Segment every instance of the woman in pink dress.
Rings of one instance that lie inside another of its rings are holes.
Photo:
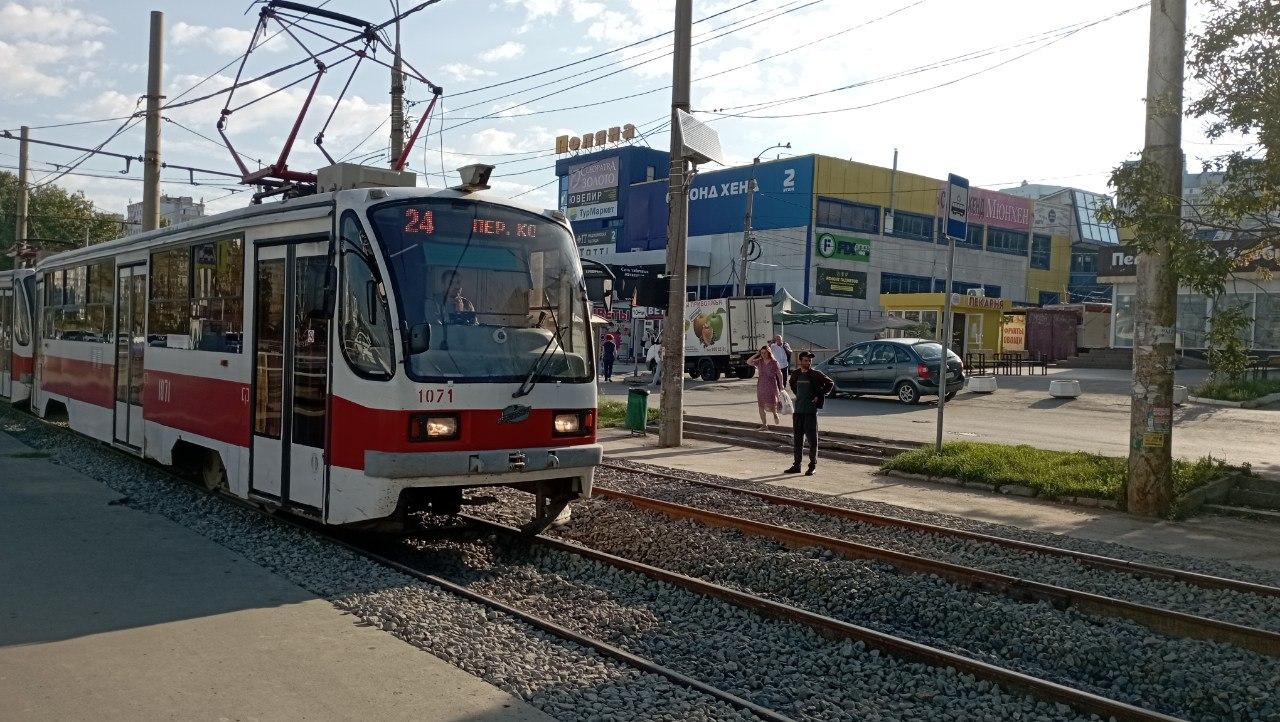
[[[757,354],[748,360],[748,364],[756,368],[757,372],[757,401],[761,424],[758,430],[768,430],[767,413],[773,413],[774,424],[780,424],[779,414],[780,402],[780,396],[783,386],[781,370],[768,346],[763,346]]]

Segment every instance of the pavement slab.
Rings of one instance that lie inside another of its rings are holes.
[[[5,434],[0,434],[0,633],[0,719],[45,720],[546,720],[551,719],[518,699],[433,656],[376,629],[359,626],[332,605],[226,549],[163,518],[114,504],[120,496],[105,486],[47,460]]]

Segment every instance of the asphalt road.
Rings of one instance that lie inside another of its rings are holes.
[[[999,376],[999,390],[990,396],[963,391],[946,406],[945,439],[1025,444],[1043,448],[1087,451],[1122,457],[1128,453],[1129,396],[1130,374],[1127,370],[1051,369],[1048,376]],[[1237,463],[1250,463],[1258,472],[1280,478],[1280,404],[1264,409],[1236,409],[1189,404],[1175,409],[1173,450],[1178,457],[1193,458],[1209,455]],[[935,439],[936,404],[931,397],[917,406],[906,406],[891,398],[864,397],[857,399],[829,399],[820,422],[824,428],[897,439],[927,442]],[[687,414],[739,420],[757,420],[753,381],[724,380],[714,383],[686,380],[685,405]],[[1073,400],[1052,399],[1047,393],[1050,379],[1080,379],[1084,394]],[[626,382],[601,385],[602,394],[622,399],[628,390]],[[1178,371],[1178,383],[1194,386],[1206,373],[1199,370]],[[657,407],[657,396],[651,398],[651,407]]]

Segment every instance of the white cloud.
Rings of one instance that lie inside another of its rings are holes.
[[[95,37],[112,31],[102,18],[61,4],[47,5],[24,5],[9,1],[0,11],[0,36],[11,37],[39,38],[43,40],[62,40]]]
[[[87,40],[58,45],[29,41],[7,42],[0,39],[0,90],[10,95],[13,101],[19,102],[32,100],[32,96],[54,97],[63,94],[83,72],[76,67],[78,62],[87,60],[98,54],[103,48],[102,42]]]
[[[223,56],[235,56],[245,52],[254,31],[232,27],[210,27],[190,24],[180,21],[170,29],[169,36],[176,47],[205,47]],[[283,50],[286,45],[279,34],[264,43],[260,42],[256,49],[275,51]]]
[[[526,49],[524,45],[513,41],[509,41],[481,53],[480,58],[486,62],[491,62],[514,59],[523,55]]]
[[[455,80],[460,81],[465,81],[495,75],[495,72],[474,67],[464,63],[458,62],[445,64],[441,66],[441,70]]]

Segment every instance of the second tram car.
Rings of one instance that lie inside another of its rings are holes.
[[[35,345],[31,320],[35,272],[29,269],[0,271],[0,399],[16,404],[29,400],[32,389]]]
[[[555,517],[572,498],[588,495],[603,449],[596,442],[596,390],[589,305],[576,246],[564,215],[465,189],[377,188],[342,190],[246,208],[47,257],[29,278],[34,326],[26,336],[8,332],[16,350],[29,335],[36,346],[31,406],[39,416],[65,413],[72,429],[150,459],[199,469],[207,485],[332,524],[397,526],[413,511],[456,512],[465,488],[505,484],[536,495],[535,529]],[[0,280],[0,310],[8,297]]]

